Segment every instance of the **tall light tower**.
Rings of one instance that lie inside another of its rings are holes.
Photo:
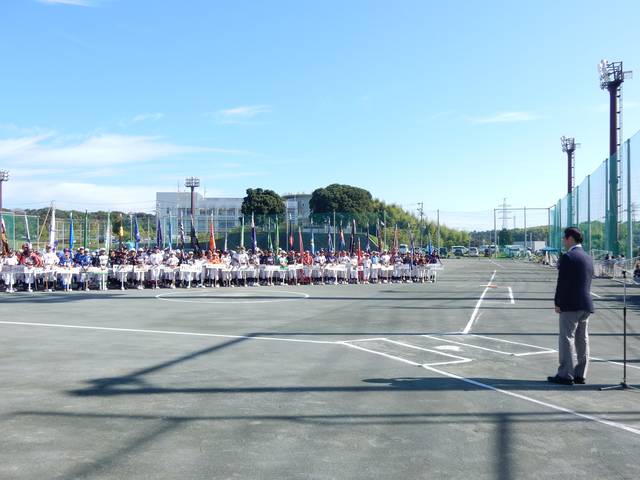
[[[9,171],[5,170],[0,170],[0,218],[2,215],[2,184],[7,181],[8,181],[9,177]]]
[[[561,141],[562,151],[567,154],[567,170],[568,174],[567,189],[568,198],[567,213],[567,226],[572,226],[575,218],[574,211],[573,191],[575,179],[575,150],[580,144],[575,143],[575,138],[562,136]]]
[[[191,192],[191,208],[190,206],[191,226],[190,233],[191,239],[191,246],[194,250],[196,242],[195,235],[195,188],[199,187],[200,183],[199,178],[195,177],[189,177],[185,179],[185,187],[190,188]]]
[[[614,255],[619,254],[618,235],[618,211],[621,203],[619,181],[621,170],[621,145],[623,140],[622,131],[622,85],[625,79],[631,79],[632,72],[623,70],[623,62],[610,62],[602,59],[598,66],[600,79],[600,88],[609,92],[610,103],[609,109],[609,208],[606,218],[605,250],[611,250]]]

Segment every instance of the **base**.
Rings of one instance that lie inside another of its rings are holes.
[[[604,387],[599,388],[600,391],[615,390],[619,389],[622,390],[629,390],[640,391],[640,388],[635,387],[630,385],[625,381],[618,383],[620,384]]]

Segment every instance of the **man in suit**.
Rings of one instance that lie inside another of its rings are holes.
[[[556,375],[548,378],[549,382],[565,385],[584,384],[587,372],[589,355],[588,326],[589,315],[594,312],[593,302],[591,296],[591,282],[593,275],[593,263],[591,257],[585,253],[582,247],[582,235],[579,229],[571,227],[564,231],[564,245],[567,252],[558,260],[558,277],[555,298],[555,310],[559,315],[559,367]]]

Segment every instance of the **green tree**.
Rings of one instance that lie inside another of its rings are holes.
[[[336,184],[332,184],[326,187],[314,190],[309,203],[311,211],[315,214],[335,212],[352,213],[368,213],[372,211],[373,207],[373,201],[371,193],[364,189],[348,185]]]
[[[503,229],[498,233],[498,236],[499,244],[503,246],[506,245],[511,245],[513,241],[512,233],[511,230]]]
[[[285,212],[285,205],[283,199],[275,192],[271,190],[258,188],[254,189],[250,188],[246,190],[246,195],[243,200],[241,211],[244,215],[250,215],[253,213],[258,216],[267,215],[278,215],[283,216]]]

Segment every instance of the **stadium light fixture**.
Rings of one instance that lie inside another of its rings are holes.
[[[0,170],[0,215],[2,211],[2,185],[3,183],[8,181],[9,177],[9,171],[7,170]]]

